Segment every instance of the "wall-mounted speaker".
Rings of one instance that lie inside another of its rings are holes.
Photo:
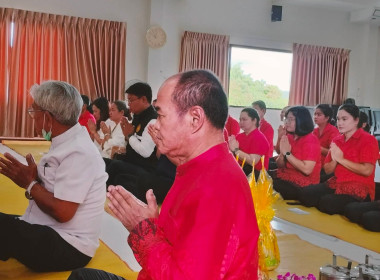
[[[273,22],[282,21],[282,6],[276,5],[272,5],[271,17],[271,21]]]

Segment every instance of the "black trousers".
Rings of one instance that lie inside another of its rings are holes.
[[[322,167],[320,174],[320,183],[324,183],[325,182],[329,179],[334,176],[334,173],[326,174],[326,173]]]
[[[288,181],[283,180],[278,178],[273,178],[273,186],[274,190],[281,194],[282,198],[285,200],[298,200],[298,194],[301,188],[298,186]],[[275,176],[274,172],[273,175]]]
[[[114,160],[104,159],[106,164],[106,172],[108,173],[109,177],[107,182],[107,186],[112,185],[117,185],[117,181],[116,183],[115,180],[119,174],[131,174],[135,176],[143,175],[149,174],[149,172],[143,168],[135,164],[120,160]]]
[[[77,268],[84,267],[92,258],[82,253],[68,243],[55,231],[51,227],[27,223],[19,219],[17,216],[0,213],[0,260],[5,261],[13,257],[26,266],[35,271],[42,272],[71,270]]]
[[[320,183],[322,184],[311,185],[303,188],[299,191],[299,195],[298,198],[302,205],[306,206],[307,207],[317,207],[319,204],[320,200],[322,196],[330,194],[334,194],[335,191],[333,189],[329,188],[327,184],[325,183]]]
[[[361,223],[364,228],[368,230],[376,232],[380,232],[380,211],[370,211],[363,214]]]
[[[157,203],[162,203],[168,192],[173,184],[174,180],[166,177],[165,176],[161,176],[155,173],[147,173],[145,174],[136,174],[138,175],[130,174],[122,174],[116,175],[113,181],[114,185],[121,185],[135,196],[142,201],[146,203],[146,192],[150,189],[152,189],[156,198]]]
[[[87,268],[84,268],[80,269],[73,270],[69,277],[68,280],[125,280],[125,279],[121,277],[111,273],[106,272],[102,270],[93,269]]]
[[[351,222],[357,223],[361,225],[366,229],[371,231],[380,232],[380,201],[375,201],[373,202],[354,202],[346,205],[344,214]]]
[[[351,195],[343,194],[335,194],[335,190],[328,187],[327,183],[320,183],[322,184],[311,185],[300,190],[299,195],[299,200],[302,205],[309,207],[316,207],[320,211],[331,215],[335,214],[339,214],[343,215],[345,210],[346,205],[353,202],[358,202],[361,200]],[[368,196],[365,200],[369,200]]]

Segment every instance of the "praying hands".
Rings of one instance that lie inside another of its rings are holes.
[[[121,186],[112,186],[112,185],[108,187],[108,191],[107,196],[110,201],[108,205],[111,211],[124,226],[129,232],[138,224],[142,221],[149,218],[158,218],[158,206],[154,195],[151,189],[146,192],[146,197],[148,204],[146,204],[141,201]]]

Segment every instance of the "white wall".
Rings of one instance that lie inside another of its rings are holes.
[[[4,7],[59,14],[90,18],[119,21],[127,23],[126,71],[126,80],[133,79],[140,79],[146,81],[147,77],[148,49],[145,43],[145,32],[149,25],[150,15],[150,0],[58,0],[0,0],[0,7]]]
[[[48,0],[0,0],[0,6],[85,17],[123,21],[127,22],[126,80],[139,79],[148,81],[152,86],[155,96],[159,87],[164,80],[178,71],[181,36],[185,30],[218,34],[227,34],[231,36],[230,42],[233,44],[291,50],[293,42],[320,45],[351,49],[351,54],[348,90],[348,96],[356,99],[359,105],[369,105],[373,107],[380,107],[380,49],[380,33],[378,27],[366,24],[350,23],[348,14],[343,12],[331,11],[309,7],[299,7],[283,4],[283,21],[271,23],[270,18],[270,13],[272,1],[254,0],[101,0]],[[167,42],[165,46],[159,49],[148,49],[145,40],[145,32],[150,24],[161,24],[167,32]]]
[[[270,22],[271,1],[253,0],[157,0],[156,5],[162,7],[152,11],[153,16],[156,12],[162,15],[159,22],[164,28],[168,35],[168,42],[162,49],[149,51],[148,79],[156,90],[164,79],[178,71],[180,39],[185,30],[218,34],[226,34],[231,36],[230,43],[234,44],[279,49],[291,50],[293,42],[351,49],[351,55],[348,89],[348,96],[356,98],[358,105],[370,105],[374,107],[380,107],[380,94],[376,91],[379,86],[380,75],[379,62],[379,27],[365,24],[349,23],[349,14],[341,12],[307,7],[283,6],[283,22]]]

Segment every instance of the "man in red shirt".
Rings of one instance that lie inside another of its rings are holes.
[[[273,157],[273,147],[274,130],[270,123],[265,120],[264,116],[266,112],[266,105],[264,101],[260,100],[259,100],[252,103],[252,107],[258,112],[260,118],[260,122],[259,129],[264,135],[268,141],[269,145],[268,158],[269,159]]]
[[[174,184],[163,202],[160,214],[152,189],[146,193],[148,205],[144,204],[123,188],[116,186],[109,186],[110,209],[130,232],[128,242],[142,268],[137,279],[197,279],[201,280],[218,279],[257,279],[258,260],[257,245],[259,232],[252,199],[247,179],[231,153],[223,137],[223,131],[228,112],[227,98],[219,81],[211,72],[203,70],[195,70],[174,75],[164,82],[159,91],[156,107],[158,115],[157,122],[153,125],[151,133],[159,151],[177,165],[177,172]],[[74,271],[70,279],[93,279],[82,276],[91,274],[86,270]],[[103,279],[121,279],[109,273],[96,271],[96,275],[104,274]]]

